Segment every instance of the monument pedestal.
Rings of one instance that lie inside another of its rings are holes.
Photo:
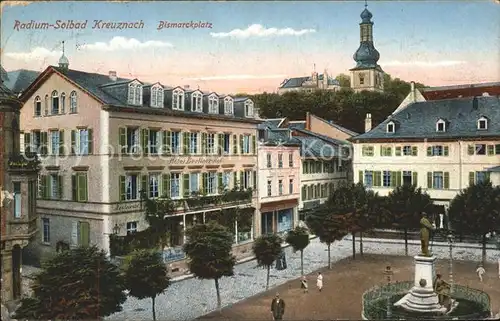
[[[435,267],[436,257],[432,256],[429,257],[417,255],[415,258],[415,270],[414,287],[403,298],[394,304],[396,306],[400,306],[407,310],[417,312],[435,312],[444,313],[448,312],[446,307],[443,307],[439,302],[438,296],[434,291],[434,281],[436,277]],[[452,302],[452,309],[456,306],[456,302]]]

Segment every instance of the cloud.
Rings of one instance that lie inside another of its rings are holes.
[[[459,65],[467,63],[464,61],[462,61],[446,60],[444,61],[407,61],[409,62],[393,61],[389,62],[381,63],[381,65],[386,66],[407,66],[428,67],[447,67]]]
[[[291,28],[285,28],[281,29],[275,28],[267,28],[259,24],[254,24],[245,29],[235,29],[228,32],[210,33],[211,36],[215,38],[224,38],[228,37],[233,38],[237,38],[262,37],[285,36],[300,36],[305,34],[317,32],[315,29],[307,29],[295,30]]]
[[[42,47],[37,47],[35,48],[29,52],[6,52],[3,54],[7,57],[18,60],[29,60],[42,59],[52,57],[58,57],[62,55],[62,51],[52,51]]]
[[[201,81],[214,80],[238,80],[259,79],[270,79],[283,78],[287,76],[283,75],[248,75],[242,74],[244,75],[233,75],[211,76],[190,78],[186,79],[189,80],[197,80]]]
[[[134,38],[128,38],[117,36],[111,39],[108,43],[102,42],[98,42],[91,44],[86,44],[80,45],[79,49],[84,50],[109,51],[128,50],[150,48],[165,48],[174,47],[171,43],[161,41],[153,40],[142,42]]]

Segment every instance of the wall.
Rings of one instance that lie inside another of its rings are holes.
[[[306,113],[306,129],[312,132],[338,140],[346,140],[353,136],[335,127],[331,124],[324,120],[309,113]],[[346,142],[347,145],[350,145],[350,143]]]

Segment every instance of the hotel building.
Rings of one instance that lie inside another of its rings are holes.
[[[167,87],[160,83],[147,84],[137,79],[118,78],[115,71],[107,75],[71,70],[64,54],[57,67],[50,66],[25,90],[21,98],[24,104],[21,112],[23,145],[26,151],[35,151],[43,157],[37,212],[41,217],[40,256],[54,251],[59,243],[74,246],[95,244],[108,251],[110,246],[110,234],[124,235],[147,229],[141,195],[151,198],[168,197],[182,205],[172,217],[177,227],[171,234],[169,246],[177,249],[186,240],[182,230],[197,222],[206,222],[223,209],[239,207],[245,210],[240,222],[235,222],[235,255],[247,252],[254,237],[257,177],[257,125],[255,105],[250,99],[226,96],[178,87]]]

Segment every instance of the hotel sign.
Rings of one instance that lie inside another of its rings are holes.
[[[216,157],[218,156],[210,157],[194,157],[191,156],[187,157],[173,157],[169,159],[165,160],[168,165],[219,165],[223,162],[223,157]]]

